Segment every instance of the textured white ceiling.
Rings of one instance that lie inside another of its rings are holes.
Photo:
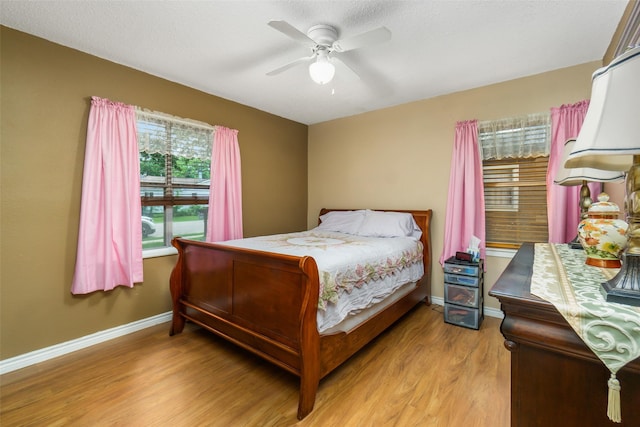
[[[309,1],[299,0],[277,1],[15,1],[1,0],[0,5],[0,24],[136,69],[305,124],[311,124],[574,65],[602,59],[627,4],[627,0],[565,0]],[[309,53],[305,48],[267,25],[269,20],[285,20],[303,32],[317,23],[331,24],[338,29],[340,38],[347,38],[384,25],[392,31],[392,40],[381,45],[344,53],[343,58],[362,76],[358,81],[338,67],[334,81],[321,87],[310,80],[306,66],[298,66],[276,76],[266,76],[266,72]]]

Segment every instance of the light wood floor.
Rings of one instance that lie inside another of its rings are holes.
[[[2,376],[0,422],[2,426],[236,426],[381,426],[504,427],[509,425],[510,357],[499,331],[499,319],[486,318],[479,332],[443,323],[442,307],[421,305],[320,382],[314,411],[301,422],[296,419],[298,392],[297,378],[226,342],[189,324],[181,335],[168,337],[169,324],[154,327]]]

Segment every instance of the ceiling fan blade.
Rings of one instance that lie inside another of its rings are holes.
[[[387,28],[383,26],[373,30],[368,31],[359,35],[342,40],[335,41],[332,46],[333,50],[340,52],[344,52],[355,49],[384,42],[391,39],[391,31]]]
[[[331,56],[332,60],[341,68],[340,72],[344,70],[348,72],[348,78],[353,79],[360,80],[360,76],[354,69],[351,65],[350,65],[342,58],[338,55],[334,54]]]
[[[310,38],[305,34],[300,31],[285,21],[279,20],[273,20],[268,22],[268,25],[284,34],[289,37],[311,48],[315,47],[316,43]]]
[[[310,55],[312,56],[299,58],[293,61],[273,70],[267,73],[266,74],[266,75],[271,76],[273,76],[281,73],[291,68],[300,64],[311,62],[315,57],[315,55]]]

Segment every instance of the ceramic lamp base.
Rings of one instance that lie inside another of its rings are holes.
[[[609,196],[605,193],[601,193],[598,197],[599,202],[592,204],[588,212],[588,218],[582,220],[578,227],[578,236],[587,256],[586,264],[599,267],[610,268],[617,268],[621,267],[620,256],[627,243],[626,233],[628,225],[625,221],[618,219],[619,209],[615,203],[609,202]]]
[[[603,268],[620,268],[622,264],[618,259],[613,260],[609,259],[605,259],[593,258],[587,257],[585,264],[592,266]]]

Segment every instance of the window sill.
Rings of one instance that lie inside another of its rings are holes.
[[[509,259],[513,258],[517,251],[516,249],[493,248],[487,248],[485,252],[487,257],[492,256],[492,257],[509,258]]]
[[[163,256],[176,255],[178,253],[176,248],[172,247],[163,247],[163,248],[144,250],[143,251],[143,259],[159,257]]]

